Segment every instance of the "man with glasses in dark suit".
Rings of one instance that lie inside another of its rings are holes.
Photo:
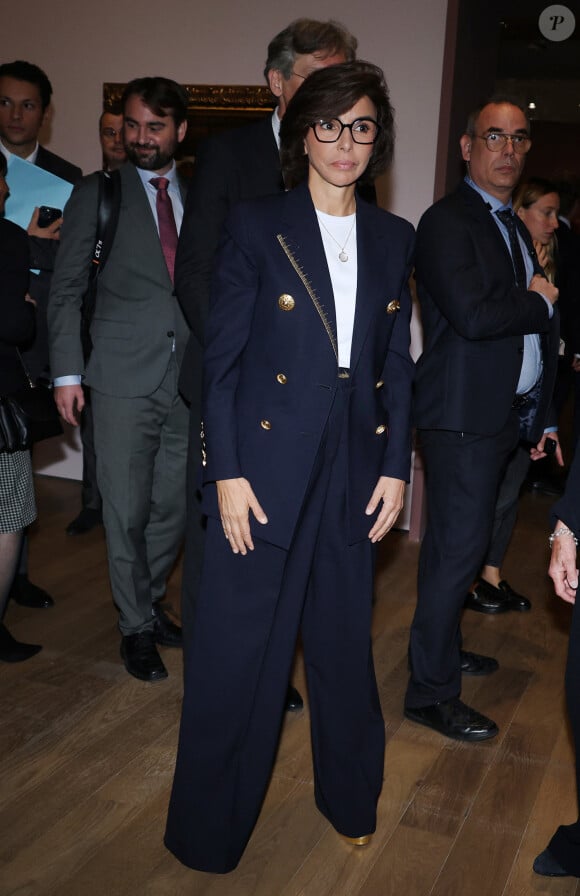
[[[480,569],[490,538],[498,485],[508,459],[522,434],[542,452],[544,422],[553,389],[559,341],[558,316],[553,307],[559,292],[545,277],[538,264],[530,236],[511,209],[511,198],[531,144],[527,114],[516,102],[496,96],[472,112],[460,144],[468,175],[456,190],[426,211],[418,227],[416,248],[416,275],[424,332],[424,351],[418,363],[415,399],[415,419],[426,466],[428,521],[419,561],[417,605],[411,631],[409,655],[411,672],[405,703],[405,716],[456,740],[480,741],[498,734],[495,722],[460,701],[461,674],[488,675],[498,668],[497,660],[462,650],[460,620],[466,592]]]

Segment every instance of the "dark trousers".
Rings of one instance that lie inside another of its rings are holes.
[[[187,409],[177,390],[177,365],[173,356],[163,380],[152,395],[129,398],[110,396],[92,389],[92,406],[95,428],[98,484],[102,499],[110,578],[113,597],[119,611],[119,628],[124,636],[153,628],[152,604],[165,596],[167,580],[181,546],[185,525],[185,492],[188,421]]]
[[[288,551],[254,538],[255,549],[244,556],[232,554],[219,520],[208,520],[201,586],[186,674],[179,747],[164,843],[185,864],[199,870],[224,873],[236,867],[256,823],[270,778],[280,734],[286,691],[298,631],[301,626],[309,692],[316,805],[341,834],[357,837],[375,830],[377,802],[383,781],[384,729],[374,674],[370,634],[375,549],[368,540],[350,546],[347,541],[345,408],[349,389],[340,386],[323,443],[319,452],[292,545]],[[268,513],[268,495],[257,495],[264,508]]]
[[[530,450],[528,444],[519,444],[512,453],[509,459],[500,483],[496,501],[491,539],[484,564],[501,569],[513,531],[517,517],[519,498],[521,490],[531,463]]]
[[[458,696],[461,690],[460,651],[461,643],[460,620],[466,593],[479,571],[486,552],[491,534],[498,485],[507,460],[519,438],[519,417],[513,410],[504,429],[496,435],[484,436],[450,431],[424,430],[419,433],[426,468],[427,524],[419,559],[417,605],[411,629],[410,644],[411,675],[405,700],[406,706],[414,708],[423,707]]]
[[[191,407],[189,418],[189,434],[187,464],[185,549],[183,562],[181,604],[181,619],[184,641],[184,662],[187,664],[200,585],[206,525],[201,506],[201,447],[200,430],[201,426],[199,409]]]
[[[572,729],[575,746],[576,783],[579,806],[580,804],[580,682],[580,604],[577,599],[573,609],[566,672],[566,691],[567,707]],[[549,844],[549,850],[565,870],[571,874],[580,877],[580,819],[574,823],[559,827]]]
[[[97,483],[96,458],[94,443],[94,428],[90,389],[84,386],[85,405],[81,414],[80,427],[83,455],[82,486],[81,500],[83,509],[93,510],[98,512],[102,511],[102,503]]]

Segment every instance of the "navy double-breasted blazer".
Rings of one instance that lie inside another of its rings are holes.
[[[222,245],[215,265],[205,343],[203,409],[205,453],[204,480],[204,510],[210,515],[218,516],[215,481],[243,476],[249,480],[270,521],[264,527],[251,519],[253,535],[286,549],[290,544],[337,388],[336,320],[332,288],[315,210],[306,184],[288,193],[242,203],[234,209],[225,226]],[[351,386],[348,415],[348,514],[350,543],[366,538],[372,522],[363,513],[380,475],[408,480],[410,465],[410,410],[413,363],[409,354],[411,301],[408,287],[413,243],[413,227],[408,223],[357,198],[358,281],[350,369]]]

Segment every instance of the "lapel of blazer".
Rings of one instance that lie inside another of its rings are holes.
[[[493,219],[489,207],[480,194],[463,180],[457,189],[457,193],[461,198],[464,207],[469,215],[474,226],[481,229],[495,244],[509,271],[513,273],[513,265],[510,252],[498,226]],[[489,266],[494,266],[494,261],[490,258]]]
[[[462,197],[468,208],[474,221],[480,226],[487,228],[501,247],[504,256],[510,265],[510,270],[513,269],[511,255],[497,225],[492,219],[489,208],[481,196],[464,181],[458,186],[458,192]],[[531,259],[534,272],[544,276],[544,272],[538,261],[529,232],[519,217],[515,215],[516,227],[525,244],[527,252]]]
[[[384,301],[384,305],[397,296],[387,296],[383,286],[387,280],[385,266],[388,261],[385,244],[386,237],[376,230],[375,211],[374,207],[359,199],[357,205],[357,282],[356,303],[350,362],[351,370],[355,369],[378,302]],[[385,295],[380,295],[381,290]]]
[[[145,190],[138,173],[131,162],[127,162],[120,168],[121,178],[121,213],[124,218],[123,227],[125,232],[131,234],[131,241],[139,245],[140,254],[154,264],[158,269],[166,274],[168,282],[171,283],[163,254],[156,224]]]
[[[333,291],[315,210],[306,184],[303,184],[286,194],[285,213],[277,239],[289,262],[300,279],[316,311],[329,340],[338,363],[336,315]]]

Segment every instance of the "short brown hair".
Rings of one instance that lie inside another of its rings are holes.
[[[144,77],[133,80],[127,84],[122,94],[121,103],[123,113],[127,102],[131,96],[139,96],[144,104],[156,115],[163,117],[171,114],[177,127],[187,118],[188,99],[185,89],[173,80],[162,77]]]
[[[362,61],[354,61],[330,66],[313,72],[300,87],[290,102],[281,123],[281,161],[286,184],[290,187],[295,186],[306,178],[308,171],[308,159],[304,152],[304,140],[309,129],[316,120],[336,118],[353,107],[362,97],[368,97],[377,109],[377,119],[380,129],[374,144],[370,160],[362,180],[371,181],[389,166],[393,156],[395,131],[394,124],[394,113],[382,70],[373,64]]]

